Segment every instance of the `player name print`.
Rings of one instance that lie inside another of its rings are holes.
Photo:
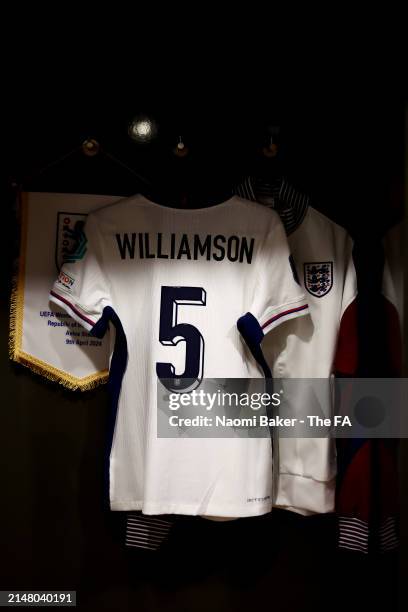
[[[241,237],[236,235],[226,236],[220,234],[212,235],[189,234],[137,233],[124,233],[115,235],[121,259],[148,259],[195,260],[202,259],[218,261],[228,260],[232,262],[246,263],[251,264],[253,256],[255,242],[254,238]]]

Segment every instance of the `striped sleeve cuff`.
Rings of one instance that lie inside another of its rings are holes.
[[[168,539],[169,533],[174,521],[165,514],[160,517],[150,516],[146,516],[138,512],[131,512],[127,514],[126,529],[126,534],[125,545],[129,547],[142,548],[155,551],[160,548],[164,541]]]
[[[384,520],[379,530],[379,546],[380,552],[388,552],[396,550],[399,546],[399,535],[398,524],[397,520],[395,516],[391,516]]]
[[[338,527],[339,531],[338,540],[338,547],[342,549],[361,552],[364,553],[368,553],[369,530],[367,522],[353,517],[338,517]]]
[[[282,305],[276,308],[270,310],[258,321],[264,334],[266,334],[273,329],[282,323],[291,319],[303,316],[309,313],[309,307],[304,297],[296,301]]]
[[[395,516],[391,516],[384,520],[379,527],[369,526],[366,521],[350,516],[340,516],[338,519],[338,548],[345,550],[361,552],[366,554],[372,551],[381,553],[385,553],[395,551],[399,546],[399,537],[397,520]]]
[[[69,315],[89,332],[90,332],[95,325],[97,321],[91,318],[87,312],[77,304],[75,304],[69,297],[71,296],[64,296],[52,289],[49,295],[49,300],[64,309]]]

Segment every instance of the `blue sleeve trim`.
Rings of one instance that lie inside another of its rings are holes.
[[[272,373],[266,361],[261,347],[261,343],[264,337],[264,333],[257,319],[249,312],[238,319],[237,323],[237,327],[240,333],[248,347],[251,353],[263,371],[265,378],[272,379]]]
[[[94,326],[90,333],[98,338],[102,338],[105,334],[111,321],[115,329],[115,342],[109,370],[109,384],[110,408],[108,417],[107,436],[105,451],[104,486],[105,492],[105,501],[110,508],[110,487],[109,474],[110,458],[117,415],[119,397],[124,374],[126,370],[128,358],[127,341],[123,327],[119,317],[112,307],[108,306],[104,309],[101,317]]]

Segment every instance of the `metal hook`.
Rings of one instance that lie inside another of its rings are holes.
[[[100,150],[100,145],[98,141],[94,139],[90,138],[91,139],[86,139],[82,144],[82,150],[85,155],[89,157],[92,157],[98,154]]]
[[[174,152],[178,157],[182,157],[186,156],[188,152],[188,148],[183,141],[181,134],[179,137],[179,141],[176,146],[174,150]]]
[[[278,152],[278,148],[277,144],[274,143],[273,139],[273,135],[271,135],[270,138],[270,142],[268,146],[264,146],[262,150],[264,155],[267,157],[271,158],[276,156]]]

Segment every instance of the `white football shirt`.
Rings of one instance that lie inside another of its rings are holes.
[[[157,433],[157,376],[167,372],[182,379],[261,377],[261,372],[240,337],[236,323],[243,314],[252,313],[265,335],[283,322],[307,314],[308,308],[304,292],[295,281],[289,259],[290,254],[284,229],[278,215],[265,207],[236,197],[210,208],[189,210],[170,208],[153,203],[141,196],[134,196],[94,212],[88,216],[80,252],[65,264],[50,293],[50,300],[62,307],[89,331],[100,334],[109,315],[119,319],[127,344],[127,360],[119,395],[109,465],[109,491],[112,510],[141,510],[146,514],[178,514],[220,516],[252,516],[269,512],[272,506],[271,491],[272,464],[270,439],[158,438]]]
[[[263,347],[265,356],[273,367],[273,376],[279,378],[328,379],[336,371],[351,375],[355,371],[357,334],[356,325],[356,311],[357,281],[352,255],[353,242],[346,230],[313,208],[309,206],[301,224],[289,235],[288,240],[295,262],[299,279],[307,294],[311,316],[294,322],[286,338],[278,329],[272,342],[266,337]],[[274,505],[303,514],[334,512],[337,467],[335,439],[330,438],[281,438],[279,442],[279,458],[280,464],[278,494]],[[291,400],[294,417],[302,403],[302,397],[293,396]],[[322,398],[322,406],[331,406],[330,384],[326,384],[327,399]],[[304,392],[304,388],[299,385],[299,392]]]

